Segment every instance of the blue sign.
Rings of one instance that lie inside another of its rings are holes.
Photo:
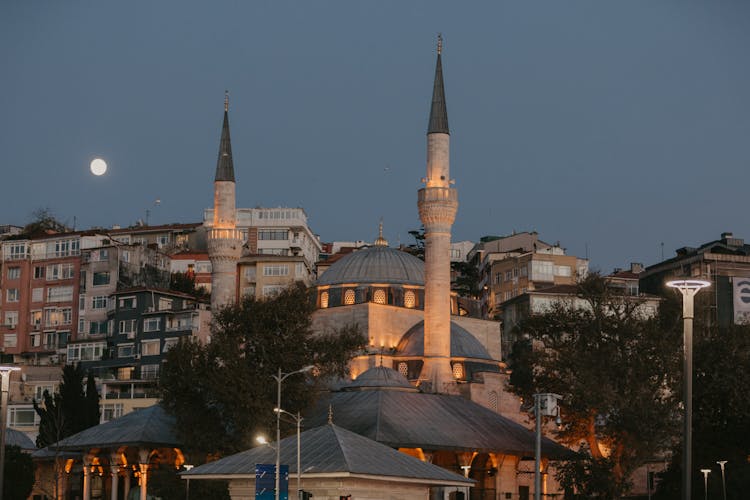
[[[255,469],[255,474],[256,478],[255,483],[255,496],[256,500],[275,500],[275,483],[276,479],[275,472],[275,464],[256,464]],[[289,478],[288,465],[281,465],[280,468],[281,473],[279,486],[280,490],[279,500],[288,500],[289,497],[288,492]]]

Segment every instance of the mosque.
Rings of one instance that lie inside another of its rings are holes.
[[[458,196],[449,168],[450,137],[442,69],[442,43],[439,38],[427,137],[427,166],[422,188],[417,192],[417,205],[425,236],[425,261],[388,245],[381,232],[374,245],[355,251],[336,261],[318,279],[314,286],[316,310],[313,316],[313,330],[321,332],[356,323],[368,338],[368,349],[351,362],[351,381],[321,398],[318,408],[305,421],[310,426],[324,423],[331,408],[334,423],[419,458],[464,474],[477,481],[471,498],[528,498],[533,489],[534,434],[528,430],[526,416],[520,412],[521,401],[505,389],[508,374],[501,355],[500,323],[462,315],[456,295],[451,292],[450,261],[451,230],[458,207]],[[237,264],[242,252],[242,237],[235,224],[235,185],[229,135],[228,108],[226,104],[215,182],[213,224],[208,230],[209,257],[212,264],[212,309],[237,299]],[[543,448],[545,473],[548,460],[569,457],[568,450],[545,438]],[[544,480],[544,494],[556,490],[556,486]],[[448,492],[435,492],[434,498],[451,498]]]

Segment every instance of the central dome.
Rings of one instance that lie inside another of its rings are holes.
[[[424,286],[424,262],[411,254],[384,246],[374,246],[351,253],[333,264],[317,281],[317,285],[362,284],[380,283],[387,284],[404,284]]]

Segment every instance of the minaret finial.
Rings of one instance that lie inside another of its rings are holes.
[[[382,216],[379,223],[379,235],[377,239],[375,240],[374,245],[377,246],[388,246],[388,242],[383,236],[383,221]]]
[[[228,112],[229,104],[229,94],[228,90],[225,90],[224,108],[225,112]]]
[[[441,55],[442,51],[442,47],[443,43],[442,34],[440,33],[438,33],[437,46],[437,54],[440,55]]]
[[[328,415],[328,424],[333,424],[333,408],[331,404],[329,404]]]

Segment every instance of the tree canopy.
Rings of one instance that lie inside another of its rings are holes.
[[[84,371],[80,364],[63,366],[62,379],[58,392],[50,395],[48,391],[44,391],[42,404],[35,400],[33,404],[35,410],[40,417],[39,430],[36,443],[39,448],[43,447],[98,424],[100,418],[99,397],[93,375],[89,372],[86,383],[86,387],[84,391]]]
[[[6,446],[4,467],[3,498],[7,500],[20,500],[28,498],[33,488],[35,478],[34,471],[34,465],[31,456],[23,451],[17,446]]]
[[[180,343],[169,351],[160,378],[163,404],[177,419],[180,436],[188,449],[194,452],[194,460],[236,452],[250,447],[257,433],[268,434],[275,424],[276,384],[272,377],[280,369],[287,374],[312,364],[317,367],[317,376],[309,377],[299,374],[288,377],[283,383],[282,408],[291,413],[303,410],[311,403],[315,393],[314,382],[330,375],[345,375],[349,358],[367,342],[355,325],[321,336],[314,335],[311,329],[311,315],[315,307],[305,286],[297,284],[268,299],[262,300],[246,295],[239,304],[226,307],[215,313],[211,341],[205,345],[188,341]]]
[[[628,479],[633,471],[671,446],[675,431],[679,426],[676,400],[672,389],[679,381],[675,378],[680,372],[680,354],[679,317],[649,317],[644,312],[640,298],[619,296],[608,287],[605,278],[593,273],[578,283],[577,302],[556,303],[546,313],[533,315],[519,325],[519,339],[511,356],[511,389],[531,402],[533,394],[549,392],[561,395],[562,426],[557,436],[560,441],[574,447],[581,443],[589,458],[561,467],[560,483],[585,495],[597,495],[603,498],[616,498],[629,491]]]

